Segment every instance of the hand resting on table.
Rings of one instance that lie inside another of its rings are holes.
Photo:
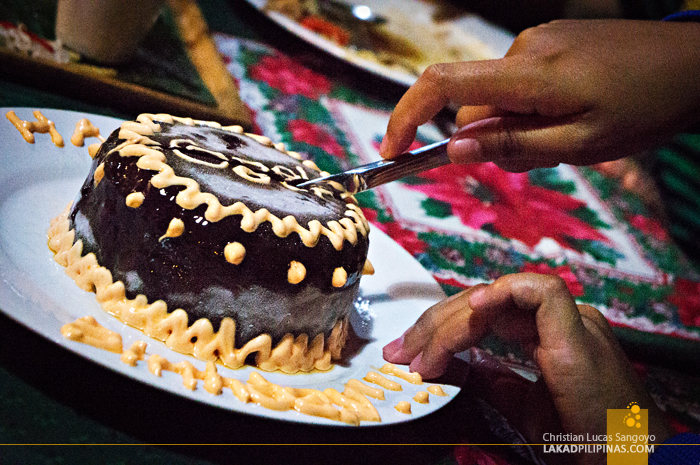
[[[507,370],[494,369],[493,359],[479,357],[472,361],[471,372],[466,382],[485,394],[484,398],[505,415],[518,430],[532,443],[541,444],[543,433],[565,432],[574,434],[605,435],[607,430],[606,409],[625,408],[632,401],[649,410],[649,434],[654,434],[659,443],[672,435],[661,412],[647,393],[621,348],[605,318],[593,307],[576,304],[562,279],[556,276],[522,273],[503,276],[489,285],[478,285],[442,301],[430,308],[398,339],[384,347],[384,358],[389,362],[410,365],[411,370],[419,373],[425,378],[436,378],[444,373],[453,355],[475,346],[488,334],[492,333],[506,341],[519,344],[535,362],[541,372],[540,380],[532,383]],[[593,454],[581,454],[581,459],[594,460]]]

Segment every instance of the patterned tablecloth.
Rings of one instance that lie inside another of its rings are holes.
[[[505,172],[491,163],[443,167],[360,194],[358,198],[368,219],[411,253],[432,274],[449,296],[473,284],[488,282],[504,274],[528,271],[562,276],[577,301],[593,305],[609,319],[626,347],[698,367],[700,340],[700,274],[670,239],[665,227],[651,215],[640,198],[593,168],[578,168],[566,165],[519,174]],[[389,119],[391,108],[387,103],[372,99],[280,52],[259,43],[216,34],[215,41],[241,91],[241,98],[253,112],[257,131],[315,161],[323,171],[335,172],[379,159],[378,146]],[[641,362],[638,369],[658,403],[673,415],[679,430],[700,430],[700,392],[696,380]],[[491,339],[484,346],[511,363],[534,371],[534,365],[516,348]],[[416,147],[445,138],[435,125],[420,127]]]
[[[406,249],[426,268],[450,295],[472,285],[489,281],[508,273],[527,271],[561,275],[578,301],[596,306],[608,318],[655,401],[665,410],[676,430],[700,432],[700,279],[698,271],[671,240],[667,228],[651,214],[638,195],[624,189],[619,182],[594,169],[565,166],[520,174],[506,173],[491,163],[440,168],[360,194],[358,198],[368,219]],[[255,130],[315,161],[323,171],[335,172],[379,159],[378,148],[395,101],[367,94],[322,70],[260,43],[216,33],[216,44],[254,117]],[[128,442],[133,439],[110,436],[114,432],[82,417],[66,421],[65,408],[48,399],[35,399],[36,392],[2,371],[3,378],[13,380],[0,390],[0,411],[9,412],[25,401],[39,408],[32,415],[16,417],[6,425],[0,420],[0,438],[37,441],[35,432],[60,431],[44,420],[68,422],[82,435],[69,434],[72,443]],[[473,464],[536,463],[532,450],[517,446],[504,450],[471,445],[455,446],[447,463]],[[507,364],[537,376],[535,365],[518,349],[491,338],[482,345]],[[481,415],[488,420],[491,435],[508,444],[523,441],[489,405],[481,405]],[[0,94],[10,105],[54,102],[52,96],[13,84]],[[429,124],[419,129],[416,146],[440,140],[446,137],[436,125]],[[55,100],[56,107],[100,112],[75,100]],[[30,429],[14,428],[18,422]]]

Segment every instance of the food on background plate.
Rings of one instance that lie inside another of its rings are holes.
[[[125,122],[104,141],[95,155],[90,172],[75,202],[52,222],[48,241],[57,261],[83,290],[94,291],[104,310],[166,344],[170,349],[235,368],[253,360],[260,369],[290,371],[328,370],[339,356],[349,328],[348,318],[358,294],[361,274],[374,272],[367,258],[369,226],[354,198],[335,186],[315,186],[308,189],[295,188],[294,183],[324,175],[315,164],[260,135],[244,134],[241,127],[163,115],[141,114],[136,121]]]
[[[497,54],[486,44],[451,20],[439,19],[439,4],[432,5],[428,1],[417,10],[394,4],[380,5],[388,20],[384,22],[370,23],[355,19],[350,11],[352,4],[348,1],[345,14],[339,5],[344,4],[343,0],[267,0],[265,11],[280,13],[343,48],[353,57],[381,65],[387,68],[416,76],[420,75],[429,65],[436,63],[478,60],[496,58]]]

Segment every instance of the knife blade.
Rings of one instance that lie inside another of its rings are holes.
[[[382,160],[357,167],[340,173],[314,179],[296,184],[296,188],[308,188],[320,183],[338,183],[352,195],[401,178],[448,164],[450,160],[447,155],[446,149],[449,138],[402,154],[392,159]]]

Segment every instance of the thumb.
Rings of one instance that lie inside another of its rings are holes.
[[[578,158],[577,149],[582,139],[582,125],[577,115],[556,117],[533,115],[506,114],[493,116],[473,122],[459,129],[452,137],[446,151],[453,163],[469,163],[492,162],[509,171],[523,171],[538,167],[552,167],[561,162],[576,164]]]
[[[523,435],[530,442],[541,443],[543,432],[559,433],[563,431],[558,414],[549,392],[542,379],[533,382],[518,374],[503,364],[496,358],[479,348],[472,348],[469,353],[470,359],[467,384],[475,395],[485,401],[505,417],[511,425]]]

